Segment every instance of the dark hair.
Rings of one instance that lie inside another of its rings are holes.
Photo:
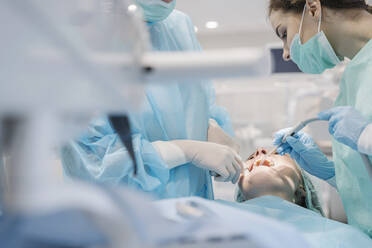
[[[372,14],[372,6],[368,5],[365,0],[320,0],[322,6],[333,9],[363,9],[367,11]],[[282,10],[286,12],[302,13],[305,3],[306,5],[306,0],[270,0],[269,7],[269,15],[271,15],[272,11],[277,10]]]

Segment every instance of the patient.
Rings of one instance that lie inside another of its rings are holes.
[[[310,180],[296,163],[288,156],[283,156],[276,154],[266,157],[268,150],[264,149],[259,149],[250,156],[245,163],[245,168],[239,180],[237,192],[235,198],[236,202],[243,202],[263,196],[275,196],[300,206],[314,211],[324,216],[315,190]],[[208,133],[208,141],[228,146],[239,153],[239,145],[233,138],[226,134],[218,124],[214,121],[210,119]],[[259,166],[262,159],[266,160]]]
[[[317,195],[311,182],[293,160],[288,156],[283,156],[275,154],[265,157],[269,152],[265,149],[258,149],[255,153],[250,156],[245,163],[245,168],[239,180],[239,188],[236,197],[237,202],[242,202],[263,196],[276,196],[298,205],[315,211],[323,215]]]

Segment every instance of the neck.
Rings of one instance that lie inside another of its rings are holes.
[[[359,52],[372,38],[372,15],[366,11],[362,10],[354,10],[353,13],[348,13],[352,11],[350,11],[343,14],[331,14],[332,20],[325,22],[324,28],[326,35],[335,51],[337,55],[351,59],[353,59]],[[351,15],[355,17],[351,19]]]

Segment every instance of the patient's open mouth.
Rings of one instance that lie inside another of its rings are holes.
[[[255,165],[256,167],[260,166],[262,159],[258,159],[252,163],[248,169],[250,171],[252,171]],[[261,167],[262,166],[265,166],[270,167],[274,165],[274,162],[268,159],[265,159],[262,163]]]

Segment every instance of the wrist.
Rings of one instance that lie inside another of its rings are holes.
[[[164,162],[167,166],[168,169],[172,169],[179,166],[190,162],[186,156],[186,154],[183,149],[177,145],[171,142],[167,141],[154,141],[156,142],[152,142],[152,144],[155,149]]]
[[[205,143],[201,141],[187,140],[174,140],[169,142],[177,146],[183,151],[185,155],[185,160],[186,158],[187,162],[192,162],[197,153],[198,149],[198,144]]]

